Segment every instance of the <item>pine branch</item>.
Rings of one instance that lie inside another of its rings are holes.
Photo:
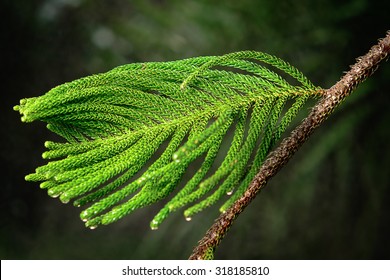
[[[149,205],[168,197],[177,186],[191,163],[196,159],[202,160],[201,166],[179,191],[165,205],[150,223],[151,228],[155,229],[173,212],[183,207],[189,207],[183,212],[186,219],[214,204],[228,194],[229,198],[222,207],[221,212],[229,208],[244,192],[269,152],[301,108],[309,98],[318,98],[323,89],[314,86],[298,69],[271,55],[253,51],[243,51],[220,56],[199,57],[169,62],[136,63],[118,67],[108,72],[82,78],[56,87],[40,97],[24,99],[14,109],[22,113],[22,121],[29,122],[37,120],[48,122],[48,128],[65,139],[66,143],[45,142],[47,150],[42,157],[51,161],[26,177],[27,181],[41,181],[40,187],[47,190],[49,195],[67,203],[72,200],[75,206],[89,206],[79,214],[87,227],[93,228],[115,222],[138,209]],[[229,128],[233,135],[233,140],[227,139]],[[216,161],[217,155],[224,156],[222,162]],[[224,139],[228,149],[220,149]],[[151,163],[153,154],[157,158]]]
[[[194,249],[190,259],[212,259],[214,251],[232,225],[234,221],[238,216],[250,203],[271,178],[283,167],[301,146],[310,136],[316,128],[320,126],[338,105],[361,83],[367,78],[373,74],[378,67],[380,62],[388,57],[390,52],[390,31],[388,31],[386,37],[382,39],[375,45],[371,48],[367,54],[357,59],[357,61],[345,75],[333,86],[324,92],[323,96],[309,114],[296,129],[293,130],[290,136],[284,139],[281,143],[267,158],[243,195],[228,209],[223,213],[220,216],[209,229]]]
[[[173,212],[183,207],[187,207],[183,214],[187,219],[226,196],[230,196],[220,209],[224,213],[209,231],[194,252],[191,258],[200,259],[210,257],[238,214],[245,208],[265,184],[287,161],[312,132],[351,91],[374,71],[376,66],[388,54],[388,39],[384,39],[354,66],[340,82],[327,91],[315,86],[297,69],[274,56],[260,52],[246,51],[219,56],[200,57],[168,62],[137,63],[120,66],[108,72],[83,78],[58,86],[42,96],[24,99],[14,109],[20,112],[25,123],[37,120],[48,122],[47,128],[64,138],[65,142],[45,142],[47,150],[42,156],[50,162],[36,169],[36,173],[26,176],[27,181],[41,182],[40,187],[47,190],[49,195],[66,203],[72,200],[75,206],[89,206],[79,214],[87,227],[93,228],[115,222],[138,209],[149,205],[168,197],[183,178],[190,164],[198,158],[202,163],[200,167],[176,194],[163,207],[150,223],[151,228],[155,229]],[[302,107],[309,98],[324,96],[303,123],[265,160],[275,144]],[[233,138],[225,137],[232,131]],[[229,148],[221,150],[222,143]],[[222,163],[215,159],[223,157]]]

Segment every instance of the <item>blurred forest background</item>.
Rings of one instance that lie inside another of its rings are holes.
[[[217,205],[195,216],[191,222],[186,222],[180,212],[174,214],[156,231],[150,231],[149,223],[161,205],[140,210],[116,223],[93,230],[86,229],[79,218],[79,209],[50,198],[36,184],[24,182],[24,176],[46,162],[41,157],[44,140],[56,139],[42,123],[24,124],[12,109],[21,98],[42,95],[56,85],[84,76],[105,71],[122,64],[143,61],[165,61],[203,55],[218,55],[241,50],[257,50],[273,54],[288,61],[302,71],[314,84],[327,88],[334,84],[354,61],[390,29],[390,1],[354,0],[350,1],[328,0],[312,1],[308,0],[270,1],[241,0],[209,1],[205,0],[141,1],[42,0],[24,1],[1,0],[1,63],[2,73],[1,116],[1,202],[0,259],[178,259],[187,258],[198,241],[219,214]],[[288,164],[268,185],[239,218],[216,252],[217,259],[388,259],[390,255],[390,183],[390,128],[390,62],[386,62],[369,80],[358,88],[310,139]]]

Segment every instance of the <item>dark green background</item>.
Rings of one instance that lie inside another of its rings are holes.
[[[118,65],[141,61],[163,61],[203,55],[213,55],[248,49],[268,52],[286,60],[299,69],[317,85],[327,88],[336,82],[358,56],[362,55],[390,28],[389,1],[358,0],[354,1],[325,0],[263,1],[238,0],[220,1],[101,1],[81,0],[3,1],[1,3],[1,124],[1,206],[0,257],[4,259],[179,259],[188,257],[196,243],[218,215],[218,206],[208,209],[187,223],[180,212],[175,213],[156,231],[149,230],[149,222],[161,205],[140,210],[117,223],[94,230],[86,229],[79,218],[79,209],[50,198],[36,184],[24,182],[24,176],[45,162],[41,158],[44,140],[55,139],[42,123],[24,124],[12,109],[21,98],[41,95],[56,85],[84,76],[108,70]],[[390,193],[390,129],[390,62],[387,62],[367,81],[358,88],[312,137],[239,218],[218,249],[215,258],[230,259],[388,259],[390,255],[389,227]]]

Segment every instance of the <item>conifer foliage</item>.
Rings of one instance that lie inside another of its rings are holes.
[[[81,212],[81,219],[91,228],[114,222],[137,209],[166,198],[166,203],[151,222],[151,228],[156,229],[171,212],[185,207],[184,215],[188,219],[205,208],[230,195],[219,210],[224,211],[241,196],[259,169],[267,154],[308,99],[319,95],[323,91],[314,85],[295,68],[274,56],[259,52],[243,51],[220,56],[199,57],[169,62],[135,63],[121,66],[105,73],[89,76],[55,87],[43,96],[24,99],[14,109],[20,112],[25,123],[39,120],[47,123],[48,129],[63,137],[63,142],[44,142],[47,149],[42,158],[50,160],[47,164],[36,169],[35,173],[26,176],[26,180],[41,182],[40,187],[47,190],[49,195],[66,203],[72,200],[74,205],[87,207]],[[196,160],[201,162],[194,173],[185,177],[187,169]],[[182,187],[172,195],[179,182]]]

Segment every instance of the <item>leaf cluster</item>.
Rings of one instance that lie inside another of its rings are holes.
[[[66,203],[72,200],[75,206],[88,206],[80,215],[88,227],[94,228],[99,225],[112,223],[139,208],[152,204],[169,196],[182,179],[190,164],[199,158],[202,162],[196,171],[164,206],[151,222],[152,229],[156,229],[168,215],[182,207],[186,207],[184,214],[187,219],[215,203],[227,194],[231,195],[219,210],[224,211],[243,193],[273,146],[309,97],[317,97],[321,90],[311,84],[303,74],[287,63],[271,55],[252,51],[243,51],[220,56],[199,57],[169,62],[135,63],[121,66],[105,73],[89,76],[55,87],[43,96],[24,99],[14,109],[22,113],[22,121],[27,122],[38,120],[46,122],[49,129],[64,138],[65,142],[44,142],[47,150],[42,157],[51,161],[47,164],[37,168],[35,173],[26,176],[26,180],[41,182],[40,187],[47,190],[49,195]],[[228,148],[225,152],[221,151],[222,143],[227,141]],[[219,162],[216,156],[223,152],[223,160]],[[151,158],[157,154],[157,159],[147,166]],[[232,132],[231,139],[226,136]],[[164,150],[158,155],[158,149]]]

